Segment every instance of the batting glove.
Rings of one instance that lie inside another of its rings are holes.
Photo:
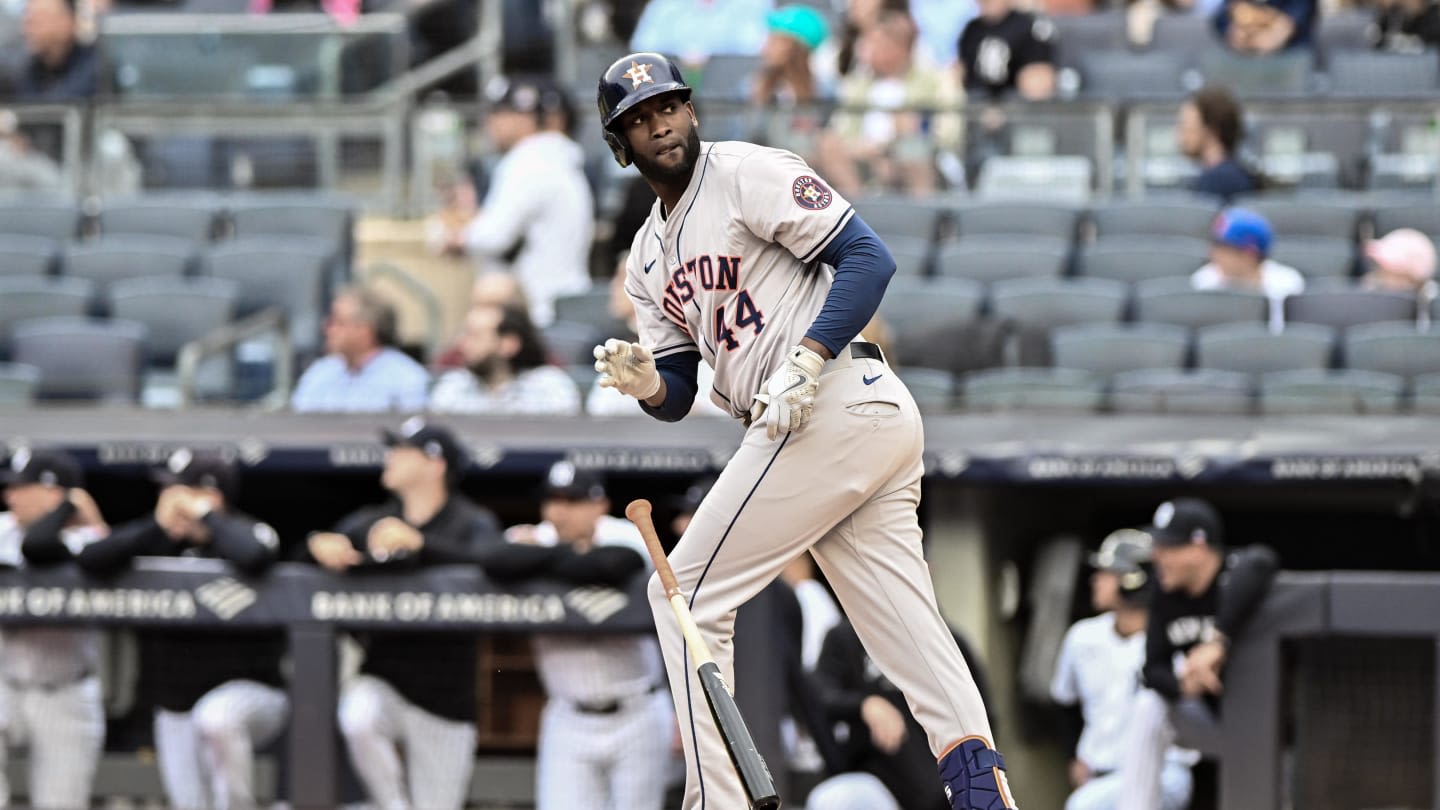
[[[604,387],[609,387],[643,401],[653,396],[659,391],[662,381],[650,350],[639,344],[617,339],[610,339],[594,348],[595,370],[601,374],[596,383]]]
[[[796,345],[788,353],[784,361],[766,382],[762,391],[755,396],[751,411],[751,423],[765,418],[768,437],[773,440],[780,435],[802,430],[811,418],[819,376],[825,361],[821,355],[803,346]]]

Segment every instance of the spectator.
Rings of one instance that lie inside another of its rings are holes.
[[[901,188],[916,196],[933,192],[936,186],[935,157],[937,149],[954,149],[961,139],[961,123],[953,111],[960,105],[961,95],[950,74],[916,58],[916,25],[908,13],[885,10],[878,15],[874,24],[864,31],[859,47],[862,62],[842,82],[838,94],[844,110],[836,112],[820,141],[820,164],[840,193],[855,196],[867,185],[888,189]]]
[[[937,66],[948,69],[959,63],[958,41],[965,28],[979,13],[978,0],[909,0],[909,11],[916,20],[920,34],[920,45],[926,57]]]
[[[546,121],[564,120],[562,92],[557,86],[535,81],[499,79],[487,90],[493,106],[484,123],[490,140],[504,155],[495,166],[483,203],[461,235],[465,251],[490,269],[503,269],[516,275],[525,291],[535,323],[546,327],[553,319],[553,301],[558,296],[586,291],[590,286],[588,263],[593,231],[593,198],[584,173],[584,153],[565,133],[544,128]]]
[[[849,770],[823,781],[810,792],[805,810],[951,810],[952,806],[935,774],[935,759],[931,754],[926,733],[911,713],[900,690],[886,678],[866,652],[852,625],[844,619],[827,634],[814,675],[815,684],[836,728]],[[978,658],[959,635],[954,634],[981,694],[987,696],[986,680]]]
[[[1101,614],[1075,623],[1063,638],[1050,693],[1058,705],[1079,705],[1085,723],[1068,770],[1073,791],[1065,805],[1066,810],[1113,810],[1118,800],[1120,762],[1126,727],[1144,662],[1151,574],[1149,535],[1125,528],[1106,537],[1099,552],[1091,555],[1091,604]],[[1190,769],[1195,753],[1173,748],[1167,752],[1161,778],[1162,800],[1158,810],[1183,810],[1188,806],[1193,785]]]
[[[1403,53],[1417,53],[1440,46],[1440,3],[1435,0],[1378,0],[1375,9],[1379,37],[1376,45],[1381,49]]]
[[[1227,554],[1221,518],[1211,505],[1197,498],[1180,498],[1160,504],[1146,533],[1150,535],[1158,586],[1153,595],[1147,625],[1143,688],[1134,698],[1120,768],[1119,810],[1152,810],[1160,805],[1163,770],[1170,746],[1177,743],[1206,750],[1218,750],[1218,699],[1223,687],[1223,671],[1229,649],[1266,597],[1278,566],[1274,551],[1259,545]]]
[[[159,769],[170,805],[187,810],[254,807],[253,762],[255,750],[279,737],[291,710],[281,674],[281,660],[287,645],[282,629],[210,631],[165,628],[138,631],[142,688],[155,699],[154,733]],[[210,557],[228,561],[244,576],[262,574],[276,558],[279,538],[270,526],[234,510],[239,480],[234,465],[217,457],[197,455],[188,449],[179,449],[154,476],[162,486],[153,514],[115,528],[107,537],[82,549],[77,558],[82,569],[103,574],[118,571],[140,556]]]
[[[771,8],[771,0],[727,0],[721,3],[710,0],[650,0],[641,15],[630,41],[632,51],[647,51],[672,55],[687,63],[698,64],[715,55],[755,55],[759,53],[766,37],[766,16]]]
[[[1200,174],[1189,184],[1192,191],[1216,196],[1227,202],[1236,195],[1257,191],[1260,179],[1236,158],[1236,153],[1243,136],[1242,109],[1227,89],[1212,86],[1196,91],[1181,107],[1177,117],[1176,138],[1180,152],[1200,165]]]
[[[1053,58],[1054,25],[1050,21],[1015,9],[1012,0],[979,0],[979,15],[967,24],[958,43],[960,73],[966,90],[997,99],[1016,92],[1024,100],[1045,100],[1055,96],[1056,74]]]
[[[781,105],[787,107],[814,103],[821,95],[810,61],[813,54],[828,38],[828,25],[819,12],[809,6],[787,5],[767,16],[769,32],[760,53],[760,64],[751,88],[751,102],[757,106]]]
[[[581,403],[577,385],[565,371],[547,362],[546,349],[540,333],[524,310],[514,306],[473,306],[467,315],[459,348],[466,367],[445,372],[436,383],[429,404],[431,411],[451,413],[540,414],[574,415],[580,413]]]
[[[23,34],[28,57],[22,67],[16,90],[17,99],[23,102],[36,103],[74,102],[93,98],[98,92],[99,59],[95,47],[78,41],[75,0],[28,0],[23,17]]]
[[[1437,252],[1434,244],[1428,236],[1414,229],[1403,228],[1392,231],[1381,238],[1367,242],[1365,246],[1365,254],[1371,268],[1361,279],[1362,286],[1370,289],[1416,294],[1422,312],[1427,311],[1429,303],[1436,297],[1437,287],[1434,279],[1437,261]]]
[[[1214,19],[1215,28],[1230,48],[1239,53],[1257,55],[1273,54],[1292,47],[1309,46],[1311,38],[1311,30],[1316,12],[1316,0],[1229,0],[1217,13]]]
[[[0,192],[16,191],[31,192],[55,192],[61,190],[62,178],[59,166],[48,156],[34,148],[24,133],[19,129],[17,116],[9,110],[0,109]]]
[[[468,634],[365,633],[358,638],[365,654],[358,676],[343,688],[337,717],[352,763],[375,807],[426,810],[459,810],[465,803],[476,745],[476,651]],[[502,542],[496,517],[457,492],[469,458],[451,431],[416,417],[381,435],[388,449],[380,482],[393,497],[382,505],[363,508],[341,520],[334,531],[311,534],[306,544],[311,560],[334,572],[410,570],[417,566],[477,562],[483,551]]]
[[[660,810],[664,801],[675,721],[657,642],[653,633],[620,635],[540,634],[530,640],[548,699],[541,717],[536,783],[536,810],[564,810],[600,806],[641,810]],[[494,576],[510,579],[546,576],[576,585],[622,588],[647,570],[649,558],[635,525],[609,515],[610,504],[601,476],[561,461],[550,468],[541,501],[541,524],[513,526],[506,534],[513,547],[487,556],[486,570]]]
[[[1296,269],[1268,258],[1272,243],[1272,231],[1269,222],[1263,216],[1249,209],[1233,207],[1224,210],[1218,215],[1212,227],[1210,261],[1191,275],[1192,286],[1199,290],[1222,289],[1261,292],[1271,301],[1269,321],[1272,331],[1280,331],[1284,322],[1284,298],[1304,291],[1304,278]]]
[[[105,736],[105,723],[98,669],[100,631],[81,627],[15,627],[0,629],[0,777],[0,807],[9,807],[11,795],[6,772],[7,749],[18,743],[29,748],[29,805],[39,810],[69,810],[90,806],[91,787]],[[0,567],[15,568],[62,562],[108,533],[108,526],[85,489],[79,464],[65,452],[21,449],[12,454],[9,468],[0,472],[7,512],[0,513]]]
[[[379,412],[399,410],[418,410],[424,407],[429,378],[425,368],[396,348],[396,318],[393,308],[364,288],[355,287],[340,292],[331,303],[330,314],[325,324],[326,355],[314,361],[300,378],[292,398],[292,408],[304,412]]]

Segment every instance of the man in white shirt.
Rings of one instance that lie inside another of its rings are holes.
[[[1257,212],[1245,208],[1231,207],[1222,211],[1213,223],[1210,261],[1192,274],[1191,283],[1196,290],[1215,290],[1220,289],[1261,292],[1270,300],[1270,330],[1277,332],[1283,328],[1284,316],[1283,302],[1286,297],[1303,292],[1305,285],[1304,277],[1294,268],[1268,258],[1273,240],[1273,231],[1268,221]]]
[[[297,411],[356,412],[414,411],[424,407],[430,378],[424,367],[396,348],[396,315],[390,306],[362,288],[355,287],[341,292],[334,298],[325,326],[326,355],[314,361],[300,378],[292,398],[292,407]]]
[[[1061,705],[1079,705],[1085,723],[1068,772],[1073,789],[1064,810],[1114,810],[1121,787],[1118,771],[1124,748],[1131,703],[1138,690],[1140,671],[1145,659],[1148,611],[1150,540],[1143,532],[1124,528],[1106,537],[1099,552],[1090,556],[1092,605],[1101,614],[1075,623],[1064,636],[1051,688],[1052,698]],[[1193,752],[1171,747],[1162,774],[1162,801],[1158,810],[1183,810],[1188,806],[1193,786],[1190,767],[1197,758]]]
[[[458,348],[466,368],[449,370],[439,378],[431,394],[429,409],[435,412],[460,413],[576,415],[582,410],[578,385],[566,371],[548,362],[546,348],[539,332],[524,309],[514,305],[505,306],[489,304],[473,306],[467,315]]]
[[[519,278],[531,307],[531,316],[539,326],[548,326],[554,319],[553,301],[559,296],[583,292],[590,288],[588,261],[593,235],[594,215],[592,193],[585,176],[583,150],[564,133],[546,128],[547,121],[565,106],[563,90],[556,85],[528,80],[498,79],[486,91],[493,105],[485,123],[489,139],[505,156],[496,164],[483,204],[463,233],[464,249],[489,269],[509,270]]]

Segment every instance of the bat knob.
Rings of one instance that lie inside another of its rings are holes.
[[[624,511],[626,515],[633,523],[650,517],[652,512],[652,505],[647,499],[636,499],[629,503]]]

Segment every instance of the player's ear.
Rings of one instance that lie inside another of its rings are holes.
[[[698,126],[698,121],[695,109],[692,102],[686,100],[685,106],[689,116],[692,126]]]

